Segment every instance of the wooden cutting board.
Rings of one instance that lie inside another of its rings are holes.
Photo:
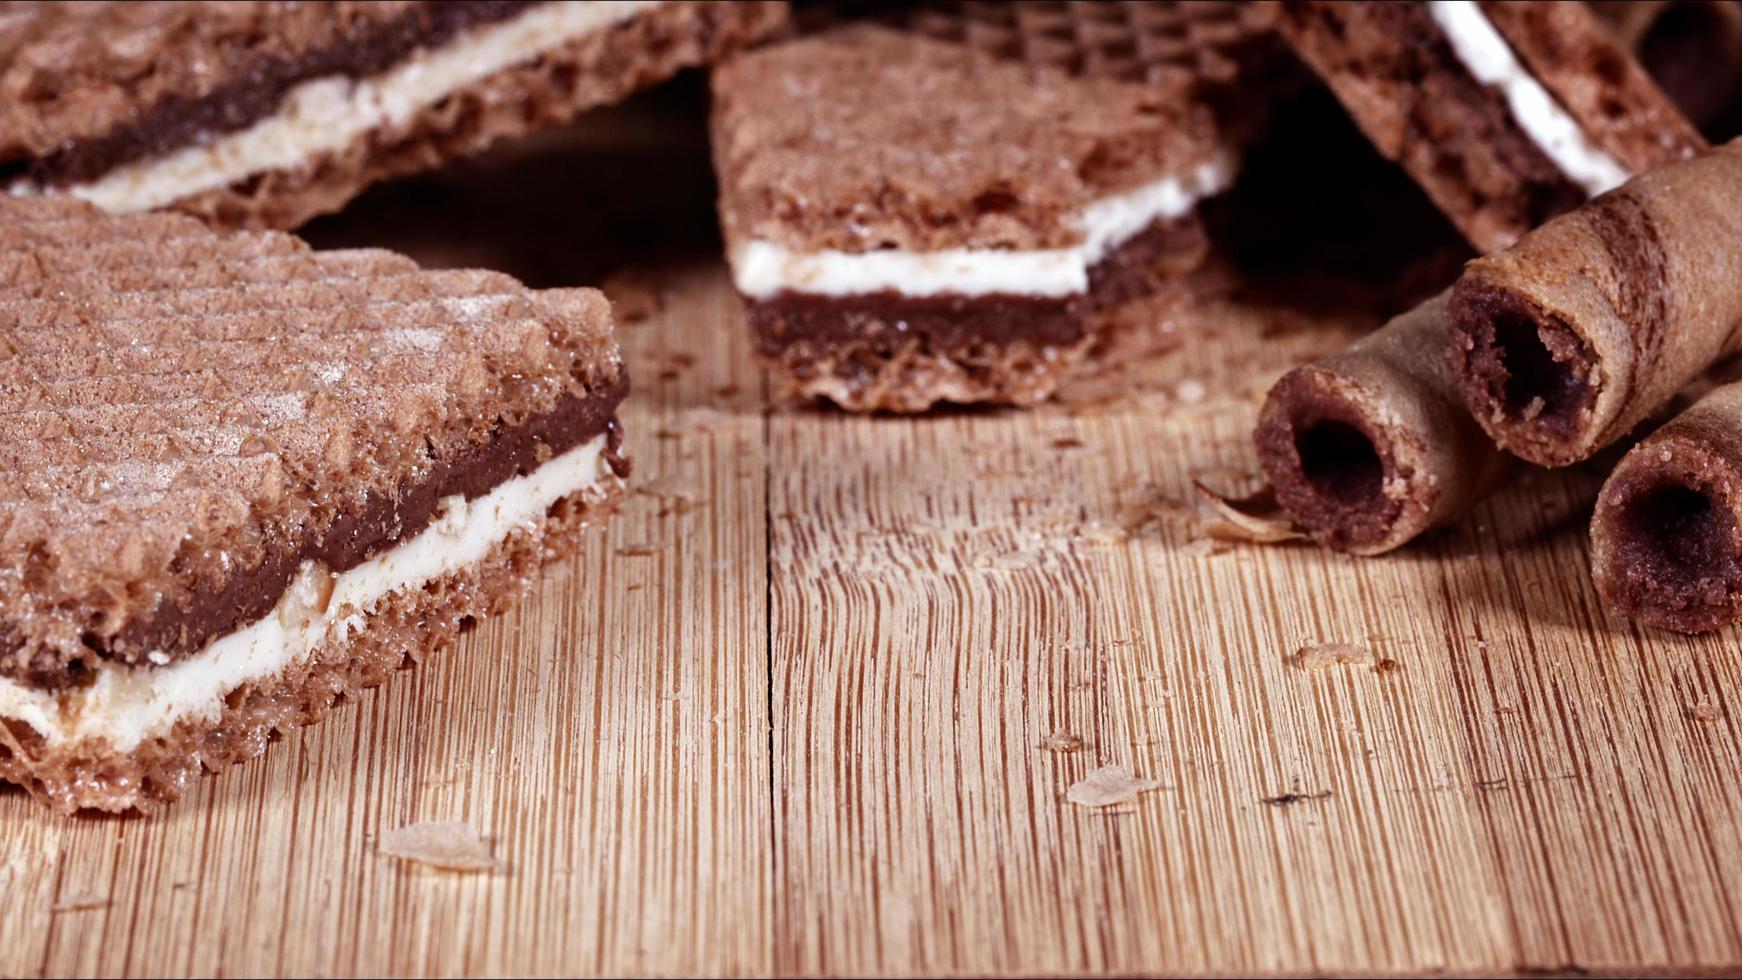
[[[62,819],[11,790],[0,795],[0,974],[472,974],[1564,972],[1742,966],[1742,665],[1735,631],[1694,639],[1646,631],[1602,612],[1587,576],[1586,518],[1601,473],[1527,474],[1457,527],[1383,560],[1356,560],[1307,547],[1224,544],[1204,538],[1189,479],[1253,470],[1247,435],[1262,391],[1286,366],[1347,341],[1348,329],[1279,327],[1278,311],[1233,298],[1181,308],[1176,349],[1037,411],[861,419],[818,410],[770,411],[722,265],[704,247],[616,284],[620,300],[653,288],[663,309],[621,329],[637,387],[624,418],[637,475],[625,510],[513,612],[483,625],[459,646],[149,817]],[[544,281],[591,281],[597,251],[661,240],[652,225],[604,217],[617,194],[577,168],[647,174],[677,190],[630,202],[707,227],[705,161],[694,125],[675,136],[629,118],[599,161],[603,128],[367,198],[316,240],[391,243],[432,261],[495,265]],[[503,869],[478,876],[429,871],[378,854],[384,831],[436,818],[465,820],[486,836]],[[1071,784],[1113,763],[1162,785],[1128,804],[1093,811],[1064,801]],[[1352,663],[1325,662],[1300,650],[1347,643]]]

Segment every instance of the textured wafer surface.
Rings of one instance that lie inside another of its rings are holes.
[[[625,380],[604,297],[592,290],[533,292],[500,273],[423,271],[402,257],[375,251],[316,253],[281,233],[214,234],[183,215],[108,217],[55,202],[0,202],[0,253],[30,272],[0,283],[0,673],[46,685],[73,681],[101,655],[135,663],[145,653],[110,644],[130,620],[221,585],[356,508],[368,494],[391,494],[504,426],[552,409],[560,400],[620,391]]]
[[[1081,236],[1072,218],[1087,201],[1202,164],[1218,150],[1214,124],[1207,111],[1154,86],[1067,76],[1061,72],[991,59],[966,48],[869,25],[851,25],[737,57],[714,72],[713,150],[721,183],[721,218],[729,240],[766,239],[796,250],[835,249],[854,252],[891,248],[925,251],[949,248],[1052,248],[1074,244]]]
[[[1079,76],[1173,85],[1188,81],[1203,85],[1233,85],[1254,68],[1253,59],[1272,50],[1273,9],[1263,4],[1237,2],[1118,2],[1114,0],[1044,0],[1020,4],[987,0],[919,4],[893,16],[904,28],[941,41],[964,44],[987,55],[1056,69]]]
[[[66,813],[84,809],[119,811],[174,802],[201,773],[262,755],[273,735],[321,721],[338,701],[385,682],[393,673],[447,647],[476,620],[501,611],[527,591],[542,566],[572,553],[586,527],[606,519],[616,508],[623,492],[621,480],[613,478],[557,502],[540,522],[516,529],[479,561],[415,590],[395,592],[379,602],[361,628],[342,640],[328,639],[304,660],[271,677],[248,683],[231,694],[217,718],[187,718],[128,753],[118,753],[105,743],[85,742],[50,746],[28,729],[0,721],[0,778],[20,784],[40,800]]]

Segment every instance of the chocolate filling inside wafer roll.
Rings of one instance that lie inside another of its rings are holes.
[[[1472,411],[1497,419],[1515,418],[1527,421],[1559,439],[1569,438],[1590,410],[1593,391],[1587,381],[1594,369],[1595,356],[1588,344],[1564,320],[1531,303],[1528,298],[1473,281],[1452,295],[1452,318],[1467,326],[1458,337],[1457,360],[1461,393]]]
[[[1593,574],[1601,594],[1614,609],[1654,626],[1686,632],[1705,632],[1742,619],[1742,528],[1737,517],[1742,501],[1742,413],[1731,414],[1737,400],[1734,393],[1716,403],[1702,403],[1631,451],[1616,468],[1602,490],[1592,524]]]
[[[1624,436],[1720,358],[1736,350],[1742,332],[1742,144],[1732,143],[1693,159],[1658,168],[1525,235],[1512,248],[1472,261],[1452,291],[1447,357],[1462,396],[1475,418],[1502,447],[1543,466],[1564,466],[1586,459]]]
[[[1342,550],[1367,549],[1383,541],[1404,505],[1384,494],[1387,471],[1396,467],[1388,444],[1375,440],[1375,424],[1357,403],[1338,392],[1334,381],[1310,369],[1290,372],[1269,393],[1264,416],[1254,436],[1264,467],[1281,504],[1323,543]]]
[[[1443,294],[1402,315],[1346,351],[1289,372],[1269,391],[1254,437],[1260,460],[1281,504],[1324,545],[1361,554],[1375,554],[1398,547],[1428,529],[1456,518],[1496,485],[1506,461],[1460,406],[1454,380],[1437,353],[1446,337],[1446,298]]]

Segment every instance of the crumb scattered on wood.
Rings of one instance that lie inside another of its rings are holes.
[[[1287,666],[1301,670],[1320,670],[1336,666],[1366,666],[1378,673],[1385,674],[1399,669],[1399,664],[1393,659],[1380,656],[1368,648],[1351,643],[1335,642],[1325,643],[1313,642],[1305,644],[1286,659]]]
[[[637,323],[663,310],[663,300],[657,283],[645,273],[632,269],[620,269],[605,278],[599,287],[612,303],[615,320],[619,323]]]
[[[1110,765],[1092,771],[1071,786],[1067,792],[1067,802],[1086,807],[1103,807],[1132,801],[1141,793],[1160,789],[1162,785],[1159,781],[1134,777],[1124,766]]]
[[[617,555],[623,557],[642,557],[651,556],[658,553],[659,549],[656,545],[645,543],[634,543],[624,545],[616,550]]]
[[[699,504],[701,496],[692,483],[674,475],[668,474],[632,487],[634,493],[652,498],[660,503],[656,516],[681,515],[695,509]]]
[[[1180,381],[1175,388],[1175,395],[1179,401],[1186,403],[1195,403],[1202,402],[1207,395],[1207,389],[1204,383],[1194,378],[1188,378]]]
[[[1276,807],[1286,807],[1305,802],[1319,801],[1330,798],[1332,794],[1332,790],[1326,790],[1316,793],[1289,792],[1278,795],[1260,798],[1260,803]]]
[[[1201,525],[1204,537],[1219,540],[1270,544],[1302,539],[1304,535],[1277,502],[1273,490],[1267,485],[1244,495],[1233,495],[1217,491],[1200,479],[1193,479],[1193,485],[1215,516]]]
[[[51,913],[66,913],[95,910],[106,908],[111,904],[109,897],[93,894],[75,894],[58,898],[51,907]]]
[[[1073,733],[1063,732],[1055,732],[1044,737],[1039,744],[1041,748],[1049,752],[1062,753],[1071,753],[1081,750],[1085,743],[1081,736]]]
[[[1192,527],[1198,519],[1194,508],[1168,496],[1154,483],[1134,483],[1129,488],[1119,508],[1118,522],[1127,536],[1137,536],[1160,530],[1165,527]]]
[[[391,830],[382,835],[377,849],[383,854],[398,859],[450,871],[476,872],[494,870],[498,865],[485,843],[474,828],[460,821],[444,820],[417,823]]]
[[[1073,437],[1061,437],[1053,439],[1052,444],[1053,448],[1063,450],[1081,448],[1084,446],[1083,440]]]
[[[1704,703],[1696,703],[1691,710],[1691,715],[1697,721],[1708,723],[1714,722],[1720,719],[1721,713],[1718,708],[1713,705]]]

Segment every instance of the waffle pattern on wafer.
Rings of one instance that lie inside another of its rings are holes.
[[[1060,69],[1074,75],[1151,83],[1190,81],[1220,85],[1234,84],[1256,49],[1271,44],[1267,7],[1239,2],[1117,2],[1113,0],[1043,0],[1011,4],[994,0],[961,0],[917,5],[896,15],[904,27],[935,39],[964,44],[992,56]]]
[[[131,613],[214,587],[302,528],[324,526],[364,493],[391,492],[455,450],[484,442],[492,426],[549,410],[560,398],[621,389],[622,369],[603,296],[589,290],[533,293],[508,276],[474,271],[430,272],[390,253],[365,250],[316,253],[289,236],[272,233],[214,235],[191,218],[169,215],[110,218],[58,202],[0,203],[0,261],[14,274],[0,279],[0,663],[0,673],[46,683],[75,677]]]

